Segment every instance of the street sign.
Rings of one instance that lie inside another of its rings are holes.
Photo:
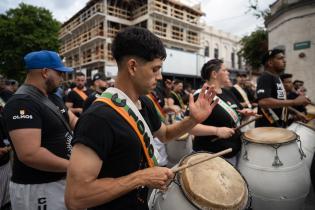
[[[304,42],[300,42],[294,43],[294,50],[298,50],[310,48],[311,46],[311,41],[302,41]]]

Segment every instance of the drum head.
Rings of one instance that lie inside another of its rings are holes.
[[[243,135],[243,139],[254,143],[269,144],[279,144],[289,142],[294,140],[298,137],[297,136],[294,132],[283,128],[271,127],[258,127],[244,133]]]
[[[311,126],[310,124],[306,124],[302,122],[298,121],[295,121],[297,122],[293,122],[302,126],[304,126],[314,131],[315,133],[315,127]]]
[[[179,178],[183,191],[190,201],[199,208],[204,209],[242,209],[246,206],[248,199],[248,192],[247,185],[240,173],[229,163],[220,157],[218,157],[185,169],[179,173]],[[179,165],[193,163],[199,160],[209,157],[210,153],[198,153],[186,157]]]
[[[313,105],[307,105],[306,107],[307,113],[315,116],[315,106]]]

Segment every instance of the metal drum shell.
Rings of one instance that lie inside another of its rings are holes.
[[[238,163],[238,169],[247,181],[250,190],[252,194],[252,205],[254,210],[270,210],[274,209],[281,210],[296,210],[301,208],[309,191],[310,185],[310,174],[305,162],[301,157],[299,146],[296,141],[292,141],[278,145],[261,144],[249,142],[242,137],[243,144]],[[283,165],[278,167],[272,165],[275,159],[276,151],[272,146],[278,147],[278,156]]]
[[[299,137],[301,141],[302,148],[306,156],[305,160],[306,162],[307,167],[310,168],[312,163],[313,157],[315,150],[315,128],[313,128],[301,122],[293,122],[287,129],[292,131],[296,133]]]

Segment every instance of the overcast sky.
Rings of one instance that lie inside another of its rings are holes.
[[[247,13],[249,5],[249,0],[187,0],[190,1],[201,2],[202,10],[206,15],[203,19],[205,21],[210,25],[222,30],[239,36],[248,35],[258,27],[263,25],[262,20],[257,20],[251,13]],[[88,0],[0,0],[0,13],[4,13],[8,9],[17,7],[20,2],[34,5],[44,7],[51,11],[56,19],[62,22],[66,21],[82,8],[83,8]],[[259,0],[259,9],[265,9],[276,0]]]

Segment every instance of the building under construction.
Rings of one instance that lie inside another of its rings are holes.
[[[111,46],[113,39],[118,31],[129,26],[140,26],[148,29],[158,36],[163,42],[166,48],[194,54],[199,54],[205,50],[202,41],[201,42],[205,25],[200,23],[200,18],[204,15],[200,9],[200,4],[193,6],[189,6],[182,3],[178,0],[90,0],[83,9],[78,12],[71,18],[63,24],[59,36],[61,43],[61,47],[59,52],[65,59],[66,65],[74,68],[78,71],[83,71],[89,77],[98,71],[105,71],[108,76],[111,69],[116,68],[116,64],[111,54]]]

